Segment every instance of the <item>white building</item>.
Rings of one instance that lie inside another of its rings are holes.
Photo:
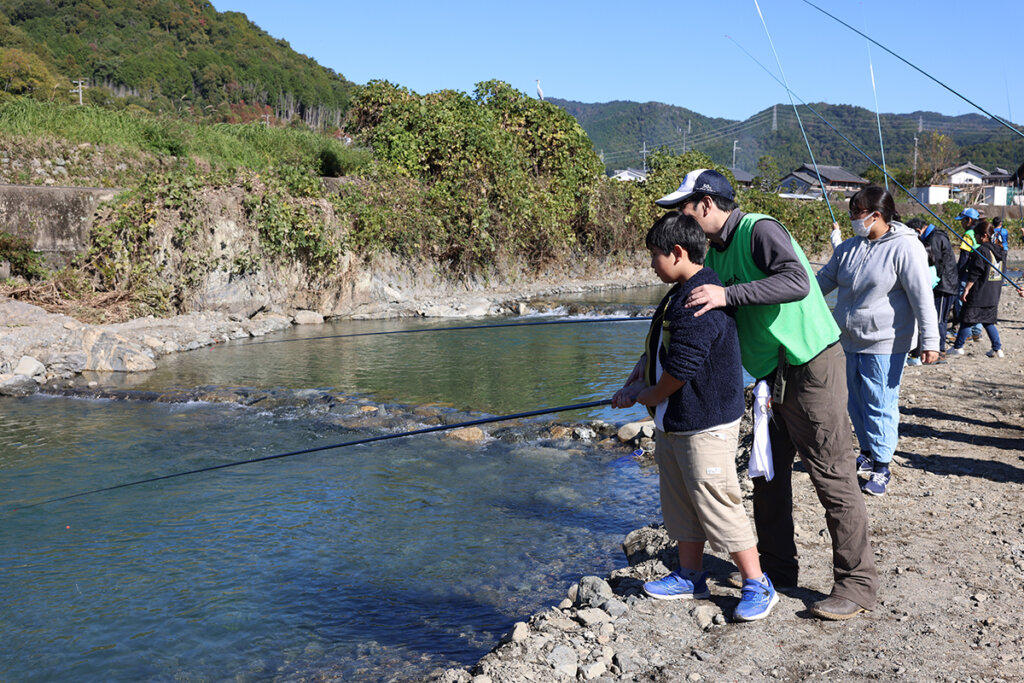
[[[642,170],[631,168],[626,168],[628,169],[615,170],[610,178],[612,179],[625,182],[642,181],[646,181],[646,174]]]
[[[1009,188],[1005,186],[986,186],[984,189],[984,196],[983,203],[988,205],[999,206],[1004,206],[1008,205],[1008,192]]]
[[[945,169],[942,172],[950,185],[982,185],[985,181],[985,177],[989,175],[988,171],[981,167],[968,161],[967,163]]]
[[[950,187],[947,185],[929,185],[931,186],[916,187],[912,189],[913,194],[922,204],[943,204],[950,200]]]

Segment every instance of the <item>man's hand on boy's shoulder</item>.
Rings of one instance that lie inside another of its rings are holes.
[[[708,311],[727,306],[725,288],[718,285],[707,284],[698,286],[691,291],[685,303],[686,308],[701,307],[694,313],[694,317],[699,317]]]

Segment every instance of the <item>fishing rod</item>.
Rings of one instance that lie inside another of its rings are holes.
[[[644,321],[651,320],[651,317],[639,316],[635,317],[618,317],[577,319],[498,323],[479,325],[459,326],[385,331],[341,334],[250,342],[250,345],[261,344],[270,344],[299,341],[308,341],[341,338],[434,332],[442,332],[462,330],[472,330],[507,327],[547,325],[596,323],[632,321]]]
[[[791,105],[796,116],[806,147],[811,159],[824,198],[834,224],[837,222],[835,215],[828,197],[828,195],[812,150],[798,110],[792,94],[789,88],[779,57],[775,48],[774,42],[768,29],[760,7],[757,0],[753,0],[767,36],[784,82],[786,82],[786,89],[790,96]]]
[[[98,493],[181,477],[255,463],[285,458],[317,452],[402,438],[509,420],[526,418],[562,412],[606,406],[612,403],[611,399],[606,399],[510,414],[476,419],[454,424],[429,427],[403,432],[364,438],[351,441],[307,448],[293,451],[215,465],[104,487],[54,498],[21,507],[25,509],[73,499]]]
[[[876,168],[882,171],[890,180],[932,216],[952,234],[958,238],[961,243],[973,249],[970,242],[962,235],[950,226],[927,205],[911,192],[877,163],[865,152],[851,140],[837,129],[822,115],[793,92],[789,91],[791,97],[795,97],[827,126],[839,136]],[[778,79],[775,75],[740,44],[727,35],[740,49],[777,82],[789,90],[788,86]],[[1024,290],[997,266],[979,253],[983,261],[1002,276],[1004,280],[1020,291]]]
[[[1023,132],[1000,117],[993,114],[955,90],[888,48],[834,15],[823,9],[809,0],[801,0],[806,4],[810,6],[863,37],[952,93],[1018,135],[1024,138]]]

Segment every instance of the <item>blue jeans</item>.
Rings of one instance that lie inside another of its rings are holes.
[[[987,333],[991,342],[993,350],[1001,350],[1001,341],[996,324],[979,324],[975,327],[983,327]],[[969,334],[971,334],[971,328],[962,325],[958,333],[953,347],[960,350],[964,345]]]
[[[899,393],[906,353],[884,354],[846,353],[846,360],[848,395],[848,411],[862,452],[869,452],[876,462],[887,464],[891,461],[897,445],[899,418]]]

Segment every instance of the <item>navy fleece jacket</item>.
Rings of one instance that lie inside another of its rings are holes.
[[[722,285],[717,276],[711,269],[704,268],[686,281],[675,285],[662,301],[669,298],[659,332],[668,336],[668,349],[658,341],[659,357],[663,370],[685,384],[668,398],[663,417],[664,430],[668,432],[684,432],[701,430],[738,420],[745,409],[740,351],[735,321],[727,309],[714,309],[695,319],[696,308],[688,309],[683,306],[693,288],[706,284]],[[657,316],[651,324],[658,324]]]

